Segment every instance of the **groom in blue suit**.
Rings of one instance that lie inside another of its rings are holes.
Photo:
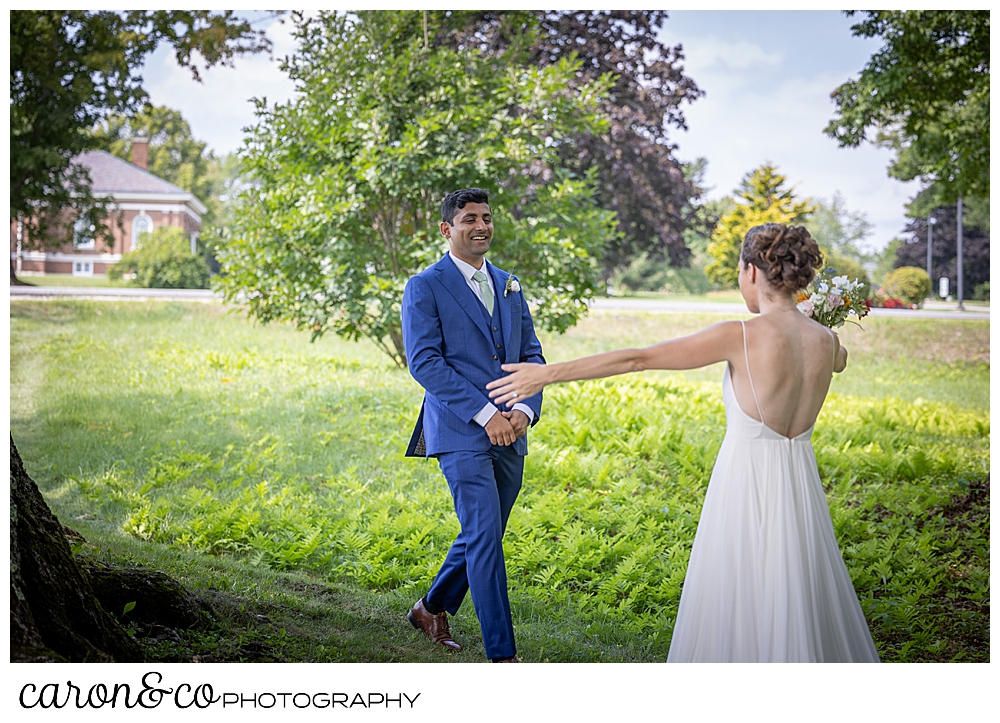
[[[518,401],[509,412],[496,408],[487,395],[486,383],[504,375],[501,363],[545,362],[518,280],[484,260],[494,233],[487,192],[474,187],[450,193],[442,204],[441,232],[449,241],[450,251],[439,262],[411,278],[404,289],[402,312],[403,336],[410,373],[425,390],[424,400],[406,456],[436,457],[452,493],[461,528],[427,594],[416,603],[406,618],[435,642],[453,650],[461,650],[449,633],[447,614],[455,615],[469,590],[480,623],[486,655],[492,662],[517,662],[501,539],[511,510],[521,488],[527,429],[539,420],[542,394]]]

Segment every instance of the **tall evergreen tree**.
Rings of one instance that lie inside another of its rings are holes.
[[[746,175],[735,192],[735,206],[720,218],[706,251],[713,260],[706,266],[705,273],[713,282],[729,288],[736,288],[738,284],[738,261],[745,233],[755,226],[767,223],[800,224],[815,210],[815,205],[808,199],[797,201],[793,189],[787,187],[787,178],[777,171],[777,167],[768,162]]]

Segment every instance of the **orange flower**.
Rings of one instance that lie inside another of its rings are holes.
[[[808,299],[810,297],[803,291],[799,291],[797,294],[795,300],[797,304]]]

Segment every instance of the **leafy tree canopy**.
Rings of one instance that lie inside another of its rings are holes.
[[[800,224],[816,209],[815,204],[809,200],[796,201],[793,188],[786,187],[787,178],[778,172],[777,167],[767,162],[745,176],[735,194],[735,205],[731,210],[721,216],[706,251],[712,259],[704,270],[711,281],[727,288],[736,288],[738,284],[738,260],[745,234],[755,226],[767,223]]]
[[[838,113],[824,131],[844,146],[856,147],[875,134],[874,143],[896,150],[896,157],[889,169],[890,175],[903,181],[919,178],[933,188],[934,205],[954,202],[958,195],[989,197],[989,76],[990,24],[989,11],[954,10],[950,11],[866,11],[862,20],[851,28],[855,36],[883,39],[884,47],[871,58],[857,79],[842,84],[833,94]]]
[[[681,106],[704,95],[695,82],[684,74],[682,46],[666,46],[657,37],[667,18],[667,12],[624,10],[584,11],[541,10],[537,11],[467,12],[452,13],[432,41],[456,47],[477,47],[490,54],[503,53],[524,28],[538,27],[529,48],[530,62],[542,67],[574,58],[580,63],[572,82],[574,86],[592,82],[610,73],[614,79],[600,106],[610,125],[600,132],[576,132],[560,149],[560,163],[581,177],[587,169],[596,169],[598,205],[616,213],[622,235],[606,249],[602,262],[604,278],[642,254],[655,261],[669,259],[674,266],[688,266],[691,254],[684,241],[684,231],[701,220],[696,217],[694,202],[702,191],[686,177],[682,164],[674,157],[676,146],[669,139],[669,128],[687,129]]]
[[[102,140],[91,130],[111,113],[129,113],[141,108],[147,97],[138,72],[147,56],[163,41],[173,45],[177,62],[199,80],[199,68],[230,63],[239,53],[264,51],[271,46],[261,31],[252,30],[249,22],[235,17],[232,11],[10,11],[10,216],[20,216],[29,227],[28,239],[41,238],[56,213],[67,207],[89,215],[93,223],[99,223],[105,213],[90,193],[90,180],[84,167],[72,161],[77,154],[100,147]]]
[[[861,246],[872,233],[874,226],[863,212],[849,210],[843,197],[838,191],[829,200],[815,199],[815,209],[809,219],[809,229],[812,236],[816,239],[824,253],[833,253],[839,256],[852,259],[859,263],[869,260],[869,254]]]
[[[600,251],[615,237],[614,215],[593,204],[593,173],[577,177],[560,165],[560,148],[579,133],[597,133],[607,126],[598,109],[611,80],[575,83],[579,65],[568,58],[542,68],[531,64],[526,48],[534,38],[534,28],[520,28],[502,54],[431,44],[448,15],[415,11],[385,12],[362,11],[349,15],[322,12],[310,19],[295,14],[299,50],[282,65],[301,91],[293,100],[269,108],[262,101],[242,152],[251,182],[236,208],[231,234],[218,253],[224,269],[220,285],[227,298],[245,303],[251,314],[262,321],[287,320],[317,336],[331,329],[348,339],[370,338],[400,365],[405,364],[400,321],[401,294],[408,277],[439,258],[448,246],[438,231],[440,202],[448,191],[477,185],[490,191],[496,229],[490,259],[518,275],[529,299],[537,304],[536,321],[541,327],[563,331],[586,311],[585,301],[597,293]]]

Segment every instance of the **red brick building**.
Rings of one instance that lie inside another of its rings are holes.
[[[77,224],[74,229],[74,241],[37,250],[23,250],[22,230],[16,220],[11,221],[11,258],[18,274],[68,274],[84,276],[101,275],[126,252],[135,248],[139,233],[154,230],[163,226],[174,226],[184,229],[191,239],[193,252],[199,235],[202,216],[207,210],[201,201],[191,193],[147,171],[148,147],[144,138],[133,141],[132,164],[103,151],[91,151],[80,155],[76,160],[88,168],[92,184],[92,192],[95,197],[108,199],[109,213],[108,223],[114,238],[112,246],[97,238],[89,227]]]

